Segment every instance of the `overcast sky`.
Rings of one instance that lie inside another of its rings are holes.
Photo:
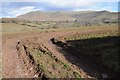
[[[117,12],[118,10],[118,3],[117,1],[119,0],[111,0],[108,2],[107,0],[106,2],[100,1],[96,0],[98,1],[92,1],[88,0],[90,1],[82,0],[36,0],[36,2],[33,2],[33,0],[29,0],[29,3],[27,0],[26,2],[22,1],[17,2],[18,0],[17,1],[13,0],[4,0],[4,1],[0,3],[0,6],[2,3],[2,6],[0,10],[3,10],[1,11],[0,12],[2,12],[2,14],[0,14],[0,17],[15,17],[20,15],[23,14],[33,11],[80,11],[91,10],[98,11],[105,10],[113,12]]]

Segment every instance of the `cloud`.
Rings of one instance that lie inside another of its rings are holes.
[[[40,0],[38,1],[43,2],[53,6],[60,7],[60,8],[63,7],[74,7],[87,6],[92,4],[92,2],[88,2],[83,0],[75,0],[77,1],[73,0]]]
[[[93,2],[94,4],[90,6],[78,7],[73,9],[73,11],[84,11],[88,10],[99,11],[106,10],[112,12],[117,12],[118,10],[118,3],[116,2],[108,2],[110,3],[104,2],[99,3],[97,2]]]
[[[10,17],[15,17],[20,15],[25,14],[29,12],[34,11],[43,10],[41,9],[37,9],[33,6],[24,6],[24,7],[12,9],[9,10],[8,14],[12,16]]]
[[[76,2],[77,1],[82,2],[86,1],[84,2],[119,2],[119,0],[105,0],[107,1],[103,0],[1,0],[1,2],[52,2],[59,1],[57,2],[62,1],[68,1],[66,2],[72,1]]]
[[[88,10],[95,11],[99,11],[106,10],[111,12],[112,11],[116,12],[117,11],[113,9],[113,7],[108,6],[110,7],[105,7],[101,8],[97,7],[89,8],[84,9],[80,8],[76,8],[72,11],[90,11]]]
[[[81,11],[92,10],[90,9],[84,9],[76,8],[72,11]]]
[[[38,1],[38,0],[34,1],[34,2],[30,2],[27,0],[26,0],[27,2],[6,2],[0,3],[1,5],[2,3],[2,9],[0,9],[0,12],[2,12],[2,14],[0,14],[0,16],[5,17],[15,17],[20,15],[25,14],[32,11],[78,11],[93,10],[99,11],[102,10],[115,11],[119,11],[116,9],[118,9],[117,2],[100,2],[98,1],[94,2],[90,2],[90,0],[88,2],[84,0],[40,0],[39,1],[40,2],[35,2]],[[11,1],[13,0],[9,0]],[[111,1],[113,0],[109,0]],[[31,1],[33,0],[30,0]]]

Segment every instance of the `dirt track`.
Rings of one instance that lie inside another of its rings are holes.
[[[24,49],[20,54],[18,50],[17,49],[17,45],[20,44],[18,43],[23,41],[30,42],[37,42],[39,45],[39,43],[43,45],[48,48],[50,52],[51,50],[51,53],[63,62],[69,63],[69,61],[63,56],[65,55],[61,55],[63,54],[57,50],[55,45],[49,40],[54,37],[56,38],[61,37],[60,41],[61,40],[63,40],[62,37],[63,36],[70,36],[71,34],[80,33],[91,32],[91,29],[90,31],[86,31],[84,30],[80,32],[79,30],[75,30],[73,31],[64,31],[52,32],[54,31],[48,32],[39,32],[29,33],[17,34],[7,35],[3,35],[2,44],[3,48],[2,46],[3,54],[3,77],[6,78],[26,78],[39,77],[38,74],[39,73],[35,67],[37,67],[33,64],[25,64],[24,61],[29,62],[30,60],[27,55],[24,54]],[[85,78],[89,77],[89,78],[94,76],[91,76],[86,73],[81,69],[76,66],[77,65],[72,64],[71,68],[77,71],[81,74],[81,77]],[[95,32],[98,32],[96,29]],[[98,70],[94,70],[92,71],[96,71]]]

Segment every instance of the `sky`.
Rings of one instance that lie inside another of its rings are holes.
[[[118,12],[118,0],[111,0],[104,2],[99,0],[95,1],[95,0],[94,1],[88,0],[89,1],[83,0],[36,0],[36,2],[32,0],[21,1],[17,0],[18,1],[14,0],[3,0],[5,1],[1,1],[0,4],[1,5],[0,8],[0,18],[5,17],[9,18],[11,17],[15,17],[20,15],[25,14],[32,11],[41,11],[45,12],[50,11],[83,11],[90,10],[99,11],[106,10],[112,12]]]

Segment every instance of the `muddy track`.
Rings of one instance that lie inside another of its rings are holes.
[[[17,72],[20,72],[21,76],[25,78],[28,76],[31,76],[28,78],[32,77],[30,78],[37,77],[44,78],[45,76],[43,72],[43,70],[42,72],[40,68],[39,70],[35,62],[34,61],[33,56],[32,58],[32,54],[31,56],[30,53],[26,50],[26,46],[23,46],[25,45],[20,42],[18,42],[17,46],[16,46],[18,54],[18,59],[19,61],[17,62],[21,62],[18,64],[22,63],[23,64],[19,66],[21,67],[18,68],[19,71]],[[23,70],[24,68],[24,72]]]
[[[83,31],[79,32],[79,30],[75,30],[77,31],[67,31],[51,32],[47,32],[31,33],[23,34],[13,35],[9,35],[3,36],[2,42],[3,56],[3,77],[6,78],[29,78],[38,77],[42,77],[44,78],[48,76],[43,73],[45,72],[41,70],[43,69],[39,69],[33,58],[33,57],[30,53],[26,48],[26,43],[30,45],[32,44],[36,44],[33,46],[37,47],[40,44],[44,45],[41,47],[42,49],[51,53],[59,60],[64,63],[70,64],[71,66],[69,67],[75,71],[76,71],[80,74],[82,78],[90,78],[95,76],[93,76],[88,75],[81,67],[81,69],[77,66],[69,62],[64,56],[61,51],[58,50],[59,46],[57,49],[56,46],[49,40],[54,37],[57,38],[59,37],[60,40],[63,40],[63,36],[70,36],[72,34],[79,33],[83,33],[87,31]],[[99,32],[101,31],[99,30],[98,30]],[[92,33],[92,30],[91,31]],[[97,30],[96,31],[97,33]]]

